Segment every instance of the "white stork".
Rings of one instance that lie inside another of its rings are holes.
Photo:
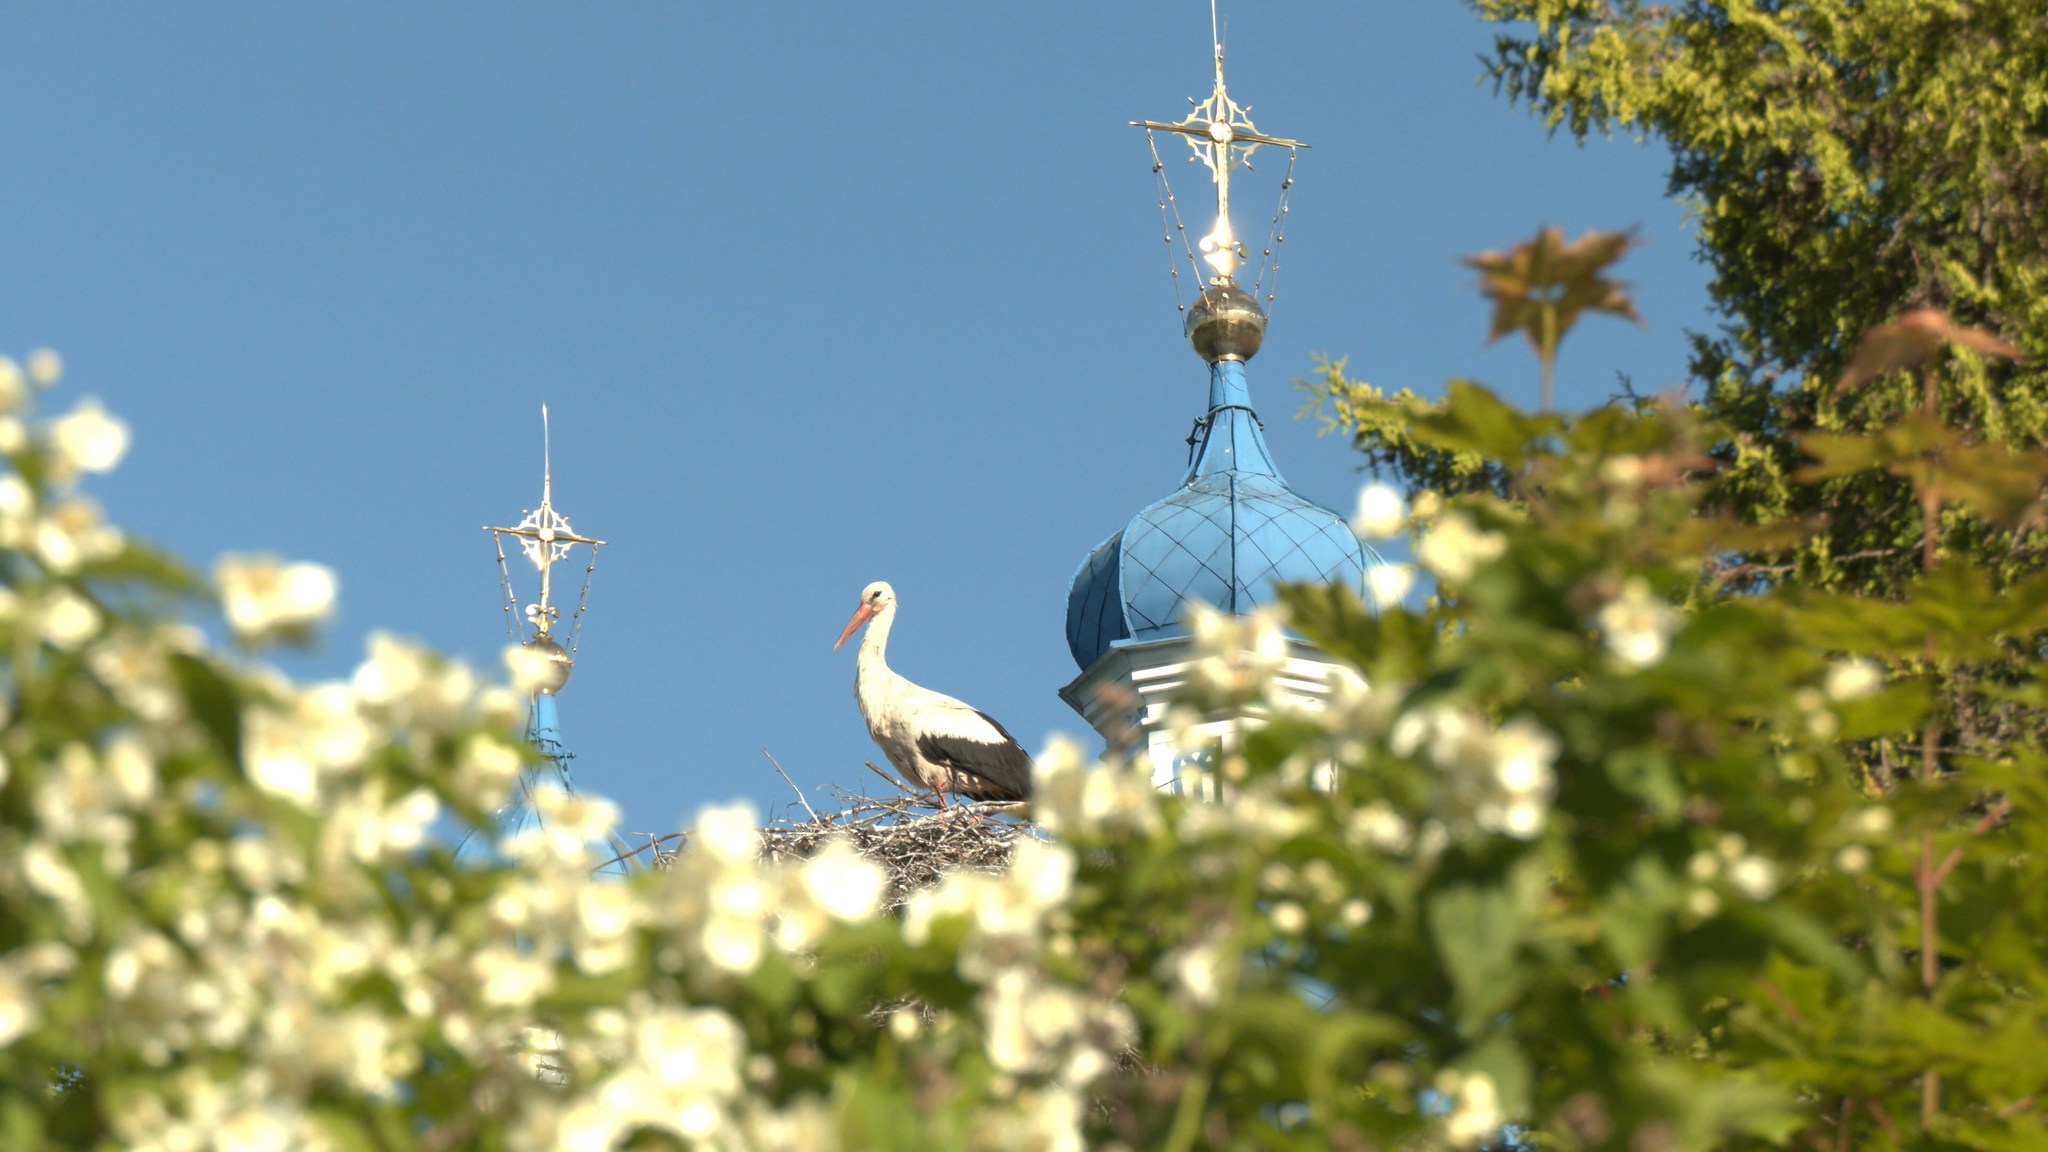
[[[897,606],[892,586],[879,580],[862,590],[860,604],[835,643],[835,651],[864,624],[869,625],[857,657],[856,697],[872,738],[899,773],[911,784],[931,788],[943,809],[947,791],[975,799],[1023,800],[1029,795],[1033,763],[1027,753],[995,719],[958,700],[914,684],[887,667],[885,649]]]

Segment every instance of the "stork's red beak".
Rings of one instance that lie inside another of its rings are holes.
[[[875,609],[869,604],[863,603],[855,612],[833,646],[835,651],[840,647],[865,623],[874,615]]]

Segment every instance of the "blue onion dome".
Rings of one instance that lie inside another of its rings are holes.
[[[1254,298],[1226,280],[1208,288],[1189,313],[1188,338],[1211,365],[1208,412],[1198,424],[1192,464],[1177,491],[1141,511],[1088,556],[1074,577],[1068,598],[1067,635],[1072,656],[1085,671],[1116,643],[1184,636],[1183,608],[1192,599],[1238,615],[1277,601],[1276,586],[1285,583],[1342,583],[1365,595],[1365,573],[1381,559],[1355,536],[1344,517],[1293,492],[1282,478],[1267,447],[1245,383],[1245,361],[1257,351],[1266,321]]]

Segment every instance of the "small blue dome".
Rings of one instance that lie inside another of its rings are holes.
[[[1248,398],[1242,361],[1222,360],[1211,364],[1210,410],[1202,422],[1194,461],[1179,491],[1147,507],[1089,555],[1073,579],[1068,599],[1067,634],[1071,653],[1084,671],[1117,642],[1183,635],[1182,612],[1190,598],[1236,614],[1276,601],[1276,584],[1344,582],[1364,596],[1364,574],[1381,559],[1356,538],[1343,517],[1292,492],[1274,465]]]

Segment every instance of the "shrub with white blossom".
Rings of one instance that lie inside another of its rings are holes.
[[[314,628],[338,592],[326,570],[258,556],[222,559],[213,590],[104,522],[77,485],[120,459],[129,432],[95,404],[38,424],[23,371],[0,362],[0,640],[8,651],[0,739],[0,1147],[195,1149],[1307,1149],[1463,1148],[1507,1140],[1568,1148],[1896,1147],[1912,1138],[1904,1118],[1935,1084],[1943,1133],[1959,1145],[2021,1147],[2047,1136],[2032,1102],[2048,1077],[2039,949],[2048,935],[2048,758],[2032,747],[1888,788],[1858,768],[1872,741],[1915,732],[1930,701],[1913,653],[1966,662],[1996,640],[2039,642],[2048,580],[1997,597],[1967,572],[1933,577],[1904,604],[1806,593],[1703,594],[1706,562],[1752,529],[1703,517],[1690,467],[1709,433],[1672,405],[1528,416],[1470,385],[1413,416],[1413,435],[1501,480],[1502,492],[1361,495],[1359,529],[1406,534],[1436,590],[1424,611],[1405,608],[1415,570],[1375,578],[1371,608],[1345,588],[1290,588],[1284,612],[1193,618],[1200,655],[1167,725],[1205,758],[1211,801],[1156,792],[1143,773],[1058,740],[1038,757],[1033,821],[1004,871],[956,870],[886,912],[887,876],[845,843],[772,860],[745,805],[705,809],[668,871],[596,880],[586,845],[613,817],[605,800],[541,791],[541,822],[498,842],[490,864],[458,864],[436,827],[484,827],[533,753],[516,739],[526,697],[399,638],[377,633],[349,679],[301,686],[259,662],[262,644]],[[1314,708],[1273,693],[1289,651],[1283,627],[1314,641],[1344,668]],[[240,647],[220,652],[184,616],[211,602]],[[1196,749],[1222,712],[1254,717],[1220,745]],[[62,368],[53,355],[27,373],[48,388]],[[2020,685],[2016,702],[2048,705],[2048,689]]]

